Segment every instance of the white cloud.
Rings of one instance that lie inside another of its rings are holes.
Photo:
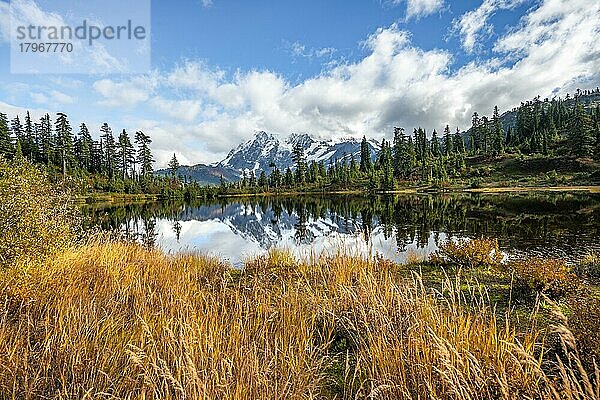
[[[158,96],[150,100],[150,104],[158,111],[175,119],[180,121],[191,122],[195,120],[201,110],[201,103],[197,100],[171,100]]]
[[[207,8],[212,6],[213,5],[213,1],[211,0],[201,0],[201,2],[202,6]]]
[[[202,92],[208,92],[215,89],[218,84],[224,79],[225,73],[219,69],[211,70],[202,62],[185,61],[183,64],[179,65],[172,71],[162,78],[167,85],[176,89],[187,89]]]
[[[11,36],[11,20],[20,24],[18,25],[55,26],[60,26],[65,25],[63,18],[56,13],[46,12],[39,8],[35,1],[31,0],[11,0],[11,2],[0,2],[0,41],[10,42]]]
[[[393,0],[392,3],[395,4],[399,4],[402,2],[406,2],[406,19],[417,18],[423,17],[441,10],[444,5],[444,0]]]
[[[26,108],[0,101],[0,113],[4,113],[10,119],[14,118],[18,114],[22,122],[23,121],[27,112],[29,111],[31,116],[32,120],[36,121],[40,118],[47,113],[52,114],[52,112],[46,109],[40,108]]]
[[[505,111],[536,95],[550,96],[557,90],[563,93],[574,90],[577,86],[594,87],[600,82],[600,30],[599,5],[590,6],[587,0],[545,0],[505,35],[498,39],[494,47],[497,57],[481,63],[473,62],[455,71],[451,70],[453,55],[446,50],[423,50],[413,45],[410,34],[395,25],[379,29],[363,42],[369,54],[357,62],[338,65],[316,76],[294,85],[272,71],[236,72],[231,78],[219,71],[211,70],[201,63],[188,62],[158,79],[160,86],[189,90],[198,108],[191,111],[187,118],[201,117],[199,122],[184,125],[175,123],[158,123],[151,127],[156,147],[165,163],[175,149],[193,163],[215,161],[258,129],[285,136],[293,131],[307,132],[324,139],[365,135],[376,138],[391,134],[392,126],[404,126],[410,131],[417,126],[440,130],[447,124],[466,128],[474,111],[488,115],[496,104]],[[180,104],[170,103],[161,107],[183,121],[186,117]],[[189,149],[192,143],[202,143],[202,149]]]
[[[410,34],[396,25],[378,29],[363,42],[367,56],[354,62],[339,63],[296,85],[273,71],[236,71],[230,74],[199,61],[188,60],[169,71],[128,77],[121,80],[101,79],[92,85],[101,98],[100,104],[120,108],[137,106],[146,119],[127,118],[127,124],[151,135],[159,168],[166,164],[174,151],[183,163],[212,162],[222,158],[230,148],[251,137],[256,129],[286,135],[292,132],[306,132],[323,139],[366,135],[373,138],[390,137],[393,126],[404,126],[409,131],[418,126],[439,131],[447,124],[466,128],[474,111],[489,115],[496,104],[503,111],[539,94],[543,97],[600,84],[600,3],[586,0],[543,0],[493,44],[494,58],[483,62],[475,61],[453,71],[453,53],[444,49],[424,50],[414,45]],[[482,30],[471,30],[476,37]],[[161,120],[158,113],[170,117]]]
[[[140,103],[146,102],[151,96],[158,84],[158,78],[155,72],[151,74],[136,76],[129,80],[124,80],[120,82],[116,82],[110,79],[102,79],[93,83],[93,89],[104,98],[98,102],[100,105],[112,107],[132,107]]]
[[[291,54],[295,57],[302,57],[311,60],[314,58],[331,58],[337,51],[337,49],[330,47],[315,48],[309,47],[297,41],[287,45]]]
[[[489,18],[498,10],[511,9],[521,4],[527,0],[484,0],[482,4],[477,8],[464,14],[459,18],[453,21],[453,29],[458,32],[462,38],[462,46],[468,53],[472,53],[476,49],[478,42],[484,34],[490,34],[494,27],[488,22]]]
[[[97,42],[92,46],[87,46],[84,41],[72,40],[73,52],[47,52],[38,54],[44,59],[37,64],[48,67],[43,72],[60,73],[64,71],[82,73],[105,73],[109,71],[115,73],[144,70],[136,67],[135,62],[121,54],[116,54],[120,49],[113,44],[111,50],[114,54],[110,52],[104,44]],[[0,1],[0,42],[11,42],[11,35],[17,35],[16,29],[11,30],[11,26],[24,26],[51,27],[74,26],[73,23],[81,23],[82,18],[92,21],[99,26],[105,26],[102,22],[88,15],[77,15],[66,12],[64,16],[41,8],[35,0],[13,0],[9,2]],[[29,73],[40,72],[18,58],[17,68]],[[141,52],[140,56],[149,57],[147,45],[148,41],[144,41],[135,49]],[[47,60],[49,65],[43,64]]]
[[[76,101],[73,97],[62,92],[56,90],[52,90],[48,93],[34,92],[30,92],[31,97],[36,103],[46,105],[52,107],[56,107],[56,106],[73,104]]]

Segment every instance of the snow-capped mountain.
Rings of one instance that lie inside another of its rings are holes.
[[[217,184],[221,176],[228,181],[240,179],[244,171],[251,172],[258,176],[262,170],[269,174],[272,170],[271,163],[275,164],[277,168],[283,171],[289,167],[293,169],[292,150],[299,143],[303,148],[307,161],[323,162],[327,165],[331,162],[347,157],[348,161],[353,155],[359,163],[361,142],[354,138],[335,141],[319,141],[306,134],[292,134],[283,141],[268,133],[261,131],[255,134],[253,138],[241,144],[230,151],[225,159],[211,165],[199,164],[192,166],[180,166],[178,173],[201,182]],[[375,160],[380,144],[371,139],[369,145],[372,159]],[[163,175],[169,171],[160,170],[156,173]]]

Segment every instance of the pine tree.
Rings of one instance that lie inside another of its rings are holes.
[[[67,169],[72,166],[74,158],[74,147],[72,130],[66,114],[62,113],[57,113],[57,119],[55,123],[55,129],[57,141],[56,143],[57,147],[57,152],[59,163],[62,167],[63,176],[66,176]]]
[[[443,147],[444,155],[447,156],[451,155],[454,151],[454,149],[452,137],[449,126],[447,124],[444,130],[444,136],[443,140],[444,144]]]
[[[474,112],[472,119],[472,126],[470,132],[470,144],[471,152],[474,153],[478,152],[481,148],[480,124],[481,124],[478,113]]]
[[[175,178],[180,165],[178,161],[175,152],[172,157],[168,164],[168,167],[170,171],[172,177]]]
[[[483,151],[486,155],[490,153],[492,149],[491,140],[491,135],[492,137],[490,126],[490,122],[486,116],[481,117],[481,123],[479,131],[480,137],[480,141]]]
[[[434,157],[439,157],[441,154],[440,150],[440,146],[438,138],[437,132],[434,128],[432,135],[430,149],[431,147],[431,155]]]
[[[293,183],[294,177],[293,179],[293,174],[290,168],[288,167],[286,170],[284,178],[284,182],[286,186],[290,187]]]
[[[294,147],[292,153],[292,159],[296,167],[296,174],[295,178],[297,183],[304,183],[306,176],[306,161],[302,145],[299,141]]]
[[[262,188],[265,188],[267,185],[267,181],[265,173],[262,169],[258,180],[258,186]]]
[[[413,141],[411,137],[409,137],[407,143],[407,160],[406,164],[403,168],[403,176],[408,179],[412,178],[417,161],[416,157],[415,148]]]
[[[7,158],[12,157],[15,151],[12,139],[11,138],[9,129],[8,124],[8,120],[6,114],[0,113],[0,155],[1,155]]]
[[[351,154],[350,164],[349,168],[350,168],[351,179],[355,178],[357,174],[358,170],[359,171],[354,154]],[[319,166],[319,173],[321,176],[321,169],[322,161]]]
[[[372,169],[371,155],[370,152],[369,146],[365,136],[363,136],[363,138],[361,142],[360,165],[360,170],[361,172],[366,173]]]
[[[100,140],[101,142],[103,166],[102,165],[103,171],[110,177],[108,178],[113,178],[116,171],[116,146],[114,137],[111,129],[107,123],[104,123],[100,129],[101,133]]]
[[[508,146],[512,146],[513,144],[513,130],[512,126],[509,126],[507,131],[506,140],[506,145]]]
[[[135,142],[138,146],[137,153],[137,158],[136,162],[140,167],[140,175],[142,179],[146,179],[151,176],[153,171],[152,164],[154,160],[150,151],[149,144],[152,142],[149,136],[145,134],[141,131],[137,131],[135,135]]]
[[[382,178],[380,182],[381,186],[384,190],[393,190],[395,185],[394,178],[392,162],[392,151],[389,143],[383,138],[380,153],[378,157],[378,170],[381,172]]]
[[[53,139],[52,126],[49,114],[45,114],[40,120],[38,136],[39,144],[39,160],[44,163],[48,165],[51,163],[55,156],[54,153],[55,148]]]
[[[394,127],[393,152],[393,156],[392,154],[393,162],[393,167],[395,176],[401,176],[402,172],[402,166],[406,157],[406,149],[404,132],[404,128]]]
[[[25,160],[24,157],[21,146],[21,141],[17,140],[16,143],[15,148],[14,161],[18,163],[22,163]]]
[[[89,172],[93,171],[92,170],[92,162],[93,140],[89,131],[85,123],[80,124],[80,129],[77,142],[77,157],[80,167]]]
[[[492,122],[493,128],[493,146],[495,154],[500,154],[504,153],[504,142],[502,122],[500,118],[499,111],[497,106],[495,106],[494,109]]]
[[[458,127],[457,127],[456,131],[453,137],[453,146],[456,152],[462,155],[465,151],[465,147],[464,140],[462,136]]]
[[[570,135],[571,140],[574,153],[579,157],[588,157],[592,155],[593,149],[592,126],[590,117],[584,108],[582,104],[578,102],[575,108],[574,114],[569,125]]]
[[[244,169],[242,174],[242,178],[241,182],[242,188],[246,188],[248,186],[248,182],[247,173],[245,169]]]
[[[14,136],[15,144],[15,151],[17,142],[19,142],[20,146],[19,145],[21,152],[23,148],[24,137],[23,136],[23,128],[18,115],[11,121],[11,131],[13,138]]]
[[[119,164],[118,166],[121,172],[122,178],[124,181],[129,175],[133,176],[130,170],[132,166],[135,161],[135,151],[128,135],[124,128],[119,136],[117,147],[117,155],[119,160]]]
[[[27,111],[25,119],[24,131],[23,138],[23,150],[24,156],[32,162],[37,159],[38,155],[35,146],[34,129],[29,111]]]

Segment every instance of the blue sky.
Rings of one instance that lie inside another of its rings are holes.
[[[505,110],[537,95],[548,96],[600,85],[600,2],[585,0],[503,0],[453,1],[446,0],[270,1],[196,0],[152,1],[151,71],[143,74],[51,74],[10,74],[7,1],[0,0],[0,111],[12,116],[30,109],[36,118],[45,112],[67,111],[74,126],[85,121],[95,133],[105,121],[115,130],[144,131],[154,138],[153,149],[160,167],[175,152],[183,163],[212,162],[224,157],[229,149],[252,136],[256,130],[265,130],[283,137],[293,132],[305,132],[326,140],[352,136],[390,137],[393,125],[441,130],[446,125],[465,127],[474,111],[488,115],[495,104]],[[12,3],[39,20],[55,18],[69,20],[70,1],[16,0]]]

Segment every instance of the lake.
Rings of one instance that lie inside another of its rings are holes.
[[[568,258],[571,262],[592,249],[600,252],[600,194],[580,192],[537,192],[502,194],[435,194],[362,197],[357,195],[224,198],[215,201],[187,203],[181,202],[154,202],[118,205],[90,205],[82,207],[87,225],[118,232],[128,237],[158,247],[168,252],[196,251],[225,258],[236,266],[242,266],[245,259],[264,253],[271,248],[288,248],[300,257],[324,253],[331,254],[341,250],[358,255],[380,255],[402,263],[409,256],[424,256],[436,250],[439,242],[450,239],[486,237],[497,238],[502,249],[510,256],[537,255]]]

